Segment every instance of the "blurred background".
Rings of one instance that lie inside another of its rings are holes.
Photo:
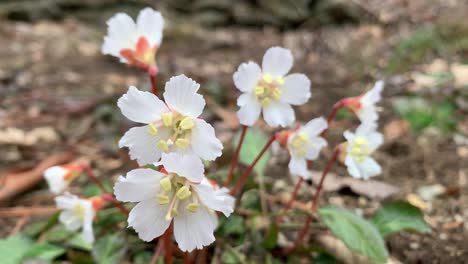
[[[298,120],[306,121],[321,115],[326,116],[335,102],[341,98],[357,95],[372,87],[376,79],[386,80],[380,123],[386,143],[376,154],[385,171],[378,180],[400,188],[396,198],[404,199],[423,210],[433,232],[429,234],[402,233],[388,238],[390,254],[407,263],[464,263],[468,258],[468,194],[467,189],[468,169],[468,3],[463,0],[388,0],[384,1],[346,0],[175,0],[171,1],[63,0],[2,0],[0,6],[0,237],[33,230],[32,226],[48,218],[53,199],[42,179],[42,171],[49,166],[78,159],[89,163],[111,187],[114,178],[136,165],[127,157],[127,150],[118,150],[117,141],[132,124],[123,117],[116,106],[116,99],[132,85],[150,91],[150,82],[145,74],[118,62],[116,58],[101,55],[100,48],[106,29],[105,21],[117,12],[126,12],[135,18],[141,8],[151,6],[162,13],[166,22],[163,41],[157,55],[159,69],[158,86],[162,88],[169,77],[183,73],[202,84],[201,92],[207,97],[208,106],[204,117],[213,123],[228,152],[232,149],[231,141],[239,127],[235,114],[238,91],[233,87],[232,76],[240,63],[250,60],[260,62],[265,50],[276,45],[291,49],[295,58],[293,72],[304,72],[312,81],[312,100],[297,109]],[[364,190],[358,191],[346,187],[328,190],[323,197],[323,202],[359,209],[365,214],[379,206],[380,201]],[[264,176],[268,192],[290,192],[292,187],[286,168],[287,160],[275,156]],[[340,140],[342,131],[357,124],[350,113],[342,111],[330,134],[332,142]],[[229,242],[232,247],[238,246],[240,233],[251,232],[246,226],[250,218],[237,218],[239,226],[230,231]],[[248,259],[264,259],[266,254],[248,246],[238,254]],[[2,183],[13,178],[21,182],[9,194],[2,193]],[[86,187],[78,191],[87,195],[97,191],[83,178],[79,184]],[[220,158],[219,167],[229,164],[230,155]],[[125,251],[122,258],[130,262],[132,252]],[[338,166],[337,173],[346,177],[346,171]]]

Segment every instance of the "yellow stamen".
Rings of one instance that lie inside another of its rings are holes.
[[[272,75],[270,74],[265,74],[264,76],[263,74],[263,79],[265,82],[269,84],[272,83],[273,79]]]
[[[168,112],[161,114],[161,118],[162,118],[163,125],[167,127],[172,126],[173,120],[173,113],[171,112]]]
[[[360,145],[366,145],[368,144],[368,140],[366,138],[362,137],[357,137],[354,141],[355,144]]]
[[[167,152],[169,149],[168,143],[166,141],[162,140],[161,140],[157,143],[157,147],[161,150],[165,152]]]
[[[282,93],[283,92],[279,89],[276,89],[274,90],[272,95],[273,99],[277,100],[281,97]]]
[[[194,213],[199,209],[200,205],[201,204],[195,203],[191,203],[187,205],[186,209],[193,213]]]
[[[162,194],[158,194],[157,199],[158,203],[161,205],[168,204],[169,202],[169,197],[166,195]]]
[[[255,94],[258,96],[260,96],[264,94],[265,90],[266,89],[262,86],[256,86],[255,89]]]
[[[279,85],[283,85],[284,83],[284,79],[280,76],[276,78],[276,81]]]
[[[182,130],[188,130],[193,128],[194,126],[194,122],[191,117],[185,117],[180,123],[180,125],[179,125]]]
[[[148,129],[148,133],[151,135],[153,135],[153,136],[157,134],[158,130],[156,126],[152,123],[149,123]]]
[[[73,213],[80,219],[84,219],[85,211],[85,210],[80,204],[76,204],[73,208]]]
[[[167,192],[171,190],[172,188],[171,179],[168,177],[164,177],[164,178],[160,180],[160,185],[163,190]]]
[[[175,143],[177,147],[178,147],[183,150],[185,150],[189,144],[191,142],[187,139],[183,138],[178,138],[180,139],[177,139]]]
[[[185,186],[181,187],[176,193],[176,196],[181,200],[182,200],[189,197],[191,194],[191,190],[190,192],[189,187]]]
[[[265,107],[269,106],[271,101],[270,100],[269,98],[264,98],[261,102],[262,106]]]

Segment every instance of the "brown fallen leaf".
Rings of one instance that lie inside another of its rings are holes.
[[[350,177],[344,177],[338,176],[333,173],[329,173],[326,178],[324,182],[322,190],[326,192],[337,191],[343,188],[348,187],[357,194],[369,197],[369,198],[382,200],[387,198],[397,193],[399,190],[397,187],[380,181],[372,180],[363,180],[357,179]],[[311,171],[311,178],[314,184],[316,185],[320,182],[321,172],[315,171]]]
[[[410,126],[409,122],[405,120],[393,120],[386,125],[383,130],[384,132],[385,138],[388,140],[393,140],[401,137],[409,133]]]
[[[31,188],[41,181],[43,177],[43,173],[46,169],[55,165],[66,163],[72,160],[74,156],[73,154],[69,152],[53,155],[41,161],[37,166],[32,169],[28,171],[17,173],[10,173],[5,175],[1,175],[0,178],[4,179],[0,188],[0,202],[3,202],[8,199],[14,196]]]
[[[55,207],[9,207],[7,208],[0,208],[0,216],[3,217],[15,217],[27,215],[46,215],[55,213],[59,211],[59,209]]]

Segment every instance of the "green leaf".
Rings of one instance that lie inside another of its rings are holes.
[[[272,249],[276,247],[278,239],[278,227],[276,224],[272,224],[269,229],[263,242],[263,246],[267,249]]]
[[[64,248],[54,245],[46,243],[42,243],[40,244],[34,244],[26,253],[24,257],[26,259],[37,259],[37,258],[41,259],[52,260],[61,255],[65,253],[65,252]]]
[[[62,225],[57,225],[46,232],[43,237],[45,241],[59,243],[57,242],[62,242],[66,240],[72,236],[76,232],[67,229]]]
[[[246,259],[247,259],[245,255],[238,251],[237,249],[229,247],[225,250],[224,251],[221,256],[221,263],[232,264],[239,264],[239,263],[243,264],[247,263]]]
[[[246,133],[242,147],[239,156],[239,161],[243,164],[249,166],[255,159],[268,141],[269,139],[267,135],[261,131],[253,128],[249,128]],[[254,171],[259,174],[263,174],[269,159],[271,158],[271,154],[268,150],[255,166]],[[238,144],[240,135],[237,135],[235,142],[235,147]]]
[[[242,217],[235,215],[231,215],[222,226],[223,226],[222,230],[224,235],[237,234],[241,234],[245,232],[245,227],[244,220]]]
[[[383,207],[379,209],[373,217],[372,221],[382,235],[382,236],[386,236],[390,234],[404,230],[410,230],[422,232],[430,232],[430,228],[424,220],[422,212],[416,207],[406,202],[402,201],[395,201],[397,202],[386,203]]]
[[[82,234],[80,233],[76,233],[78,234],[74,234],[71,238],[67,240],[66,245],[69,247],[87,251],[90,251],[92,248],[92,243],[90,243],[84,240]]]
[[[111,234],[103,237],[97,240],[93,248],[92,253],[93,257],[97,263],[104,264],[113,264],[120,263],[127,250],[127,248],[123,234],[118,233],[116,234]]]
[[[372,260],[379,263],[385,263],[388,257],[388,253],[383,239],[379,232],[372,223],[357,215],[351,212],[341,208],[331,206],[319,210],[320,219],[332,232],[336,236],[340,239],[351,249],[358,253],[368,257]]]
[[[6,239],[0,240],[0,259],[2,264],[16,264],[21,263],[21,260],[26,252],[27,252],[32,243],[28,238],[22,235],[16,235],[10,237]]]

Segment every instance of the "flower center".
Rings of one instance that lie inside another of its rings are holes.
[[[255,94],[260,102],[261,102],[262,106],[266,107],[270,104],[272,100],[277,101],[281,96],[282,92],[280,88],[284,83],[283,77],[279,76],[276,78],[269,74],[264,74],[257,84],[255,88]]]
[[[356,161],[360,163],[364,161],[371,153],[371,149],[370,149],[368,140],[366,138],[362,137],[356,137],[351,144],[351,147],[349,153]]]
[[[77,218],[81,221],[85,220],[84,219],[85,213],[85,209],[81,204],[77,204],[73,207],[72,211],[73,213],[76,217]]]
[[[148,71],[153,74],[156,74],[157,70],[156,66],[155,57],[157,50],[157,46],[151,47],[147,39],[142,35],[138,40],[136,44],[135,49],[122,49],[120,52],[121,56],[125,58],[128,62],[128,64],[137,67],[141,68]]]
[[[170,112],[166,112],[161,115],[161,123],[157,124],[151,122],[148,127],[148,134],[155,136],[158,134],[158,125],[166,128],[170,130],[170,136],[168,139],[160,140],[157,144],[157,146],[161,151],[166,152],[170,151],[174,146],[181,150],[185,150],[190,145],[191,133],[192,129],[195,124],[192,118],[187,116],[184,116],[178,113]]]
[[[294,152],[296,154],[299,156],[304,156],[306,155],[307,147],[311,144],[309,139],[306,133],[302,132],[297,134],[296,134],[291,141],[291,145],[290,143],[291,148]]]
[[[185,178],[179,176],[175,174],[169,174],[160,180],[160,191],[157,196],[157,202],[161,205],[170,204],[165,218],[168,222],[173,218],[178,215],[180,202],[184,200],[189,199],[191,202],[186,205],[185,209],[193,213],[197,211],[200,206],[198,195],[192,189],[189,181]]]

